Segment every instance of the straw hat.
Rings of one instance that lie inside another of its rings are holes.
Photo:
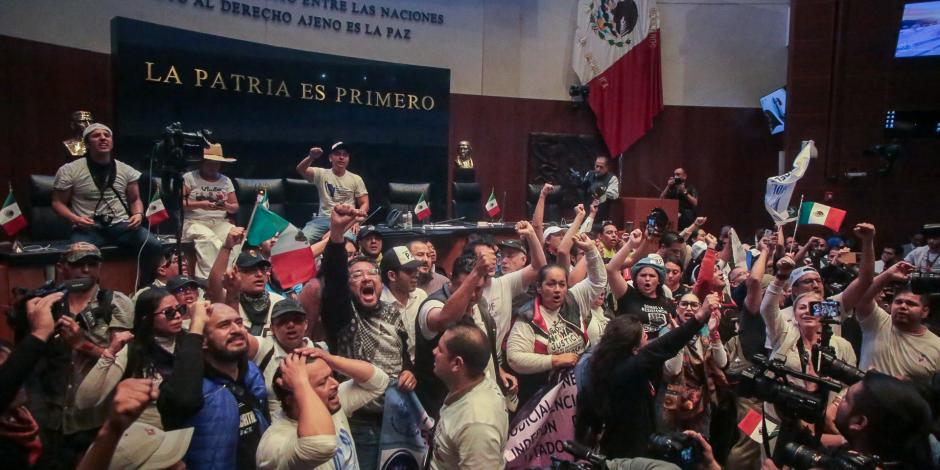
[[[229,163],[237,161],[235,158],[224,157],[223,150],[221,144],[213,143],[208,148],[204,149],[203,159],[208,160]]]

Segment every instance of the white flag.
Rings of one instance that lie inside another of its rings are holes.
[[[811,155],[816,155],[816,148],[813,141],[808,141],[796,158],[790,171],[778,176],[768,178],[765,199],[765,207],[778,227],[795,220],[795,217],[790,217],[788,213],[789,204],[796,184],[804,174],[808,167]]]

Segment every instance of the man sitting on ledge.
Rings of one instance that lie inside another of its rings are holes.
[[[129,165],[112,158],[113,139],[111,130],[103,124],[94,123],[84,129],[83,137],[87,150],[86,156],[66,164],[57,170],[53,184],[52,207],[57,214],[74,225],[70,238],[72,242],[84,241],[100,247],[110,244],[115,244],[136,254],[142,250],[140,272],[149,276],[162,254],[161,244],[148,230],[141,227],[144,207],[140,197],[138,181],[142,174]]]

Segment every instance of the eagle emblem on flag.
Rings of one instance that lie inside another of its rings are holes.
[[[601,39],[605,40],[611,45],[619,47],[631,44],[631,39],[624,39],[636,28],[639,18],[639,10],[635,0],[597,0],[589,5],[590,15],[590,22],[594,31]]]

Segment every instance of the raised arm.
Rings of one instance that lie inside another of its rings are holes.
[[[563,266],[570,267],[570,252],[573,245],[573,237],[578,234],[582,223],[586,221],[585,216],[585,212],[583,204],[579,204],[574,207],[575,214],[575,218],[565,233],[557,249],[557,262]]]
[[[779,304],[781,298],[789,275],[795,267],[795,263],[792,258],[785,256],[778,261],[776,265],[776,279],[768,287],[763,296],[760,308],[760,313],[765,322],[767,334],[771,341],[771,343],[775,348],[784,332],[786,322],[781,318]]]
[[[299,175],[309,181],[312,181],[315,175],[315,170],[309,166],[324,153],[320,147],[312,147],[309,151],[307,156],[296,166],[296,170]]]
[[[819,246],[819,244],[825,242],[821,238],[813,236],[803,245],[792,259],[793,259],[795,263],[802,263],[803,259],[808,255],[809,250]]]
[[[241,227],[233,227],[229,232],[210,270],[207,285],[206,296],[210,301],[215,302],[224,303],[226,294],[224,286],[225,276],[230,264],[230,257],[233,248],[243,243],[245,236],[245,229]]]
[[[459,320],[467,311],[474,292],[479,282],[487,277],[487,273],[496,263],[495,257],[488,252],[477,259],[473,269],[465,278],[460,287],[455,290],[440,309],[431,309],[427,315],[427,323],[428,329],[435,333],[441,332],[449,325]]]
[[[522,284],[527,286],[536,280],[539,270],[546,265],[546,259],[544,250],[538,249],[530,249],[530,264],[521,270],[522,276]],[[535,230],[529,222],[525,221],[519,221],[515,227],[517,233],[522,239],[526,241],[529,247],[536,247],[540,246],[540,242]]]
[[[747,292],[744,303],[746,311],[754,314],[758,314],[760,310],[761,300],[761,286],[762,280],[766,272],[766,262],[770,255],[770,247],[762,240],[760,244],[760,252],[757,258],[752,261],[751,271],[745,281]]]
[[[532,225],[540,239],[542,237],[544,228],[544,216],[545,202],[548,195],[554,190],[554,186],[549,183],[545,183],[541,190],[535,207],[533,213]]]
[[[202,380],[204,375],[203,346],[203,334],[205,323],[208,318],[207,301],[198,301],[192,305],[193,312],[189,332],[182,335],[178,338],[175,348],[174,357],[173,374],[160,384],[160,396],[157,403],[165,430],[171,430],[181,428],[188,418],[199,411],[203,407]]]
[[[625,280],[621,271],[631,253],[644,241],[643,231],[635,228],[629,235],[628,239],[611,260],[606,264],[607,278],[613,294],[616,298],[623,296],[629,288],[629,284]]]
[[[585,251],[584,259],[586,260],[588,280],[577,283],[569,291],[575,299],[579,306],[583,315],[590,311],[591,303],[605,290],[607,283],[607,274],[599,252],[593,241],[585,234],[580,234],[575,238],[575,242],[579,248]]]
[[[702,226],[704,226],[707,221],[707,217],[697,217],[693,223],[684,229],[679,233],[680,236],[684,241],[688,242],[691,238]]]
[[[636,365],[648,374],[652,374],[664,366],[665,361],[673,358],[698,332],[705,323],[705,319],[709,317],[712,311],[719,308],[719,301],[717,295],[711,294],[705,298],[695,315],[676,329],[672,330],[652,341],[644,347],[640,348],[636,356]]]
[[[323,272],[323,291],[321,299],[321,321],[327,332],[327,336],[331,342],[335,340],[337,332],[348,323],[352,316],[352,300],[348,285],[349,275],[346,258],[344,233],[348,225],[357,218],[365,216],[363,212],[358,210],[347,204],[341,204],[334,207],[331,216],[329,236],[329,242],[324,252],[321,268]]]
[[[842,293],[841,300],[845,311],[855,308],[871,284],[874,276],[874,246],[873,242],[875,234],[875,227],[869,223],[860,223],[854,227],[853,231],[862,242],[862,250],[861,259],[859,263],[858,275],[845,289]]]
[[[887,285],[897,282],[909,282],[910,274],[915,271],[915,267],[911,264],[904,261],[901,261],[891,266],[876,277],[858,302],[855,307],[855,314],[859,322],[864,322],[867,317],[874,311],[875,305],[874,300]]]

